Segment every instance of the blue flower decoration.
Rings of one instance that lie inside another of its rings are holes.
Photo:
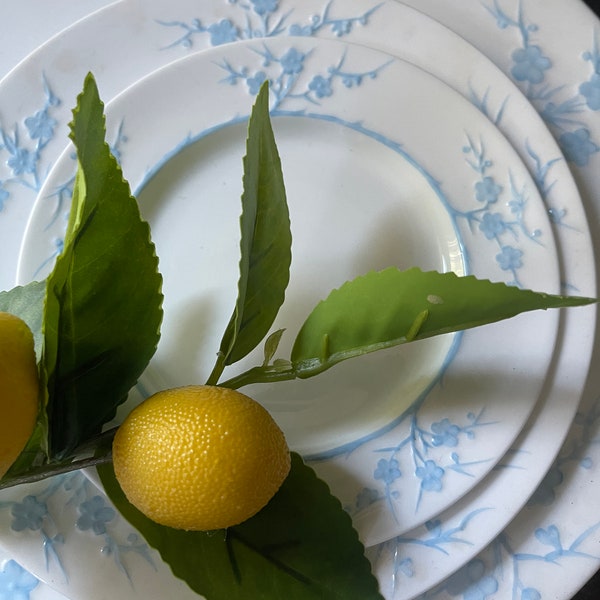
[[[26,173],[34,173],[35,171],[37,159],[37,154],[24,148],[16,148],[13,152],[11,156],[7,161],[7,165],[12,169],[14,175],[20,175]]]
[[[582,128],[575,131],[563,133],[559,139],[559,144],[567,160],[573,163],[579,167],[585,167],[589,162],[591,155],[598,152],[599,148],[591,139],[589,130]]]
[[[379,494],[377,490],[370,488],[365,487],[356,497],[356,508],[360,510],[365,508],[371,505],[379,499]]]
[[[425,527],[427,531],[433,533],[435,537],[439,538],[442,532],[442,524],[441,520],[437,519],[432,519],[434,520],[429,520],[424,523]]]
[[[115,509],[105,505],[105,499],[97,495],[89,500],[82,502],[79,507],[80,516],[75,525],[81,530],[84,531],[91,529],[97,535],[101,535],[105,534],[107,530],[106,525],[115,518]]]
[[[540,593],[537,589],[533,588],[527,588],[522,591],[521,598],[521,600],[541,600],[542,597]]]
[[[442,479],[445,473],[444,469],[440,467],[432,460],[426,460],[424,465],[419,467],[415,470],[415,474],[421,481],[421,488],[425,491],[441,491],[442,487]]]
[[[352,29],[352,21],[347,19],[341,19],[334,22],[332,26],[332,31],[336,36],[341,37],[350,33]]]
[[[485,600],[495,593],[498,589],[498,582],[496,578],[491,575],[485,575],[485,564],[479,559],[475,559],[470,562],[464,567],[458,571],[447,580],[446,589],[452,596],[458,596],[463,598],[463,600]]]
[[[538,487],[527,503],[530,506],[540,505],[544,506],[548,506],[552,504],[556,497],[555,489],[563,482],[564,476],[556,464],[551,467]]]
[[[503,246],[500,253],[496,255],[496,259],[501,269],[506,271],[515,270],[522,267],[522,260],[523,252],[519,249],[509,246]]]
[[[275,13],[278,9],[279,0],[249,0],[252,5],[255,13],[262,16],[269,13]]]
[[[57,124],[56,120],[49,116],[48,111],[45,109],[39,111],[32,116],[25,119],[24,123],[29,133],[30,139],[39,139],[42,144],[46,143],[53,137],[55,128]]]
[[[579,88],[580,93],[585,97],[587,106],[593,111],[600,110],[600,75],[596,72],[590,79],[590,80],[581,84]]]
[[[34,495],[29,495],[24,498],[22,502],[14,504],[11,509],[11,513],[13,517],[13,521],[10,527],[15,531],[23,531],[28,529],[34,531],[40,530],[44,519],[48,514],[47,504],[39,501]]]
[[[534,45],[523,48],[519,48],[513,52],[512,57],[515,64],[511,70],[513,77],[518,81],[525,81],[534,84],[539,84],[544,80],[545,74],[544,72],[552,66],[550,59],[544,56],[539,46]]]
[[[458,436],[460,432],[460,428],[456,425],[451,423],[448,418],[445,418],[441,421],[436,422],[431,425],[431,430],[434,434],[432,438],[432,445],[436,447],[442,446],[455,447],[458,445]]]
[[[313,28],[309,25],[302,26],[298,24],[294,24],[289,27],[288,32],[290,36],[308,37],[313,35]]]
[[[506,227],[502,213],[485,213],[481,222],[479,228],[488,240],[494,239],[501,235],[505,231]]]
[[[13,560],[9,560],[0,571],[0,600],[29,600],[31,591],[38,585],[39,581],[30,573],[24,569]]]
[[[303,69],[303,63],[306,55],[291,47],[280,60],[280,63],[284,74],[292,75],[300,73]]]
[[[238,30],[229,19],[222,19],[220,22],[210,25],[207,30],[210,35],[210,41],[213,46],[216,46],[236,41],[239,37]]]
[[[309,89],[315,93],[318,98],[322,98],[332,96],[333,92],[331,84],[331,80],[324,77],[320,75],[316,75],[309,84]]]
[[[485,204],[492,204],[497,202],[498,198],[502,191],[502,186],[496,183],[493,177],[487,176],[475,184],[476,200]]]
[[[385,484],[389,485],[402,476],[397,459],[388,460],[383,458],[378,461],[377,466],[374,472],[374,478],[378,480],[382,480]]]
[[[554,525],[550,525],[547,529],[539,528],[535,530],[535,536],[542,544],[550,546],[558,551],[562,551],[562,544],[560,538],[560,534],[558,528]]]
[[[414,577],[414,571],[413,562],[411,558],[405,558],[398,563],[398,570],[408,577]]]
[[[258,71],[254,76],[250,77],[246,80],[250,94],[254,95],[258,94],[263,83],[266,81],[267,77],[263,71]]]

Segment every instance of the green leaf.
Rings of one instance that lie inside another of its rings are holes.
[[[170,565],[175,575],[186,581],[193,590],[210,600],[262,599],[311,600],[359,600],[382,599],[362,545],[339,501],[331,495],[326,484],[317,478],[313,470],[306,466],[297,454],[292,453],[292,466],[289,476],[267,507],[246,522],[225,531],[203,532],[187,532],[158,525],[144,516],[127,501],[115,478],[111,465],[103,465],[98,468],[105,490],[118,509]]]
[[[27,323],[33,334],[35,347],[37,356],[40,357],[42,342],[42,323],[43,309],[46,285],[46,282],[32,282],[24,286],[18,286],[9,291],[4,292],[0,292],[0,311],[10,313],[20,318]]]
[[[269,95],[268,82],[261,87],[250,117],[244,166],[241,225],[241,243],[240,274],[238,284],[238,296],[233,314],[221,342],[220,353],[224,365],[233,364],[253,350],[268,332],[283,302],[286,287],[289,281],[289,270],[291,262],[291,242],[290,221],[280,160],[269,116]]]
[[[87,439],[100,431],[103,424],[113,416],[116,408],[126,397],[155,351],[158,341],[162,310],[161,278],[148,224],[141,219],[138,206],[120,169],[105,140],[105,122],[102,103],[93,77],[88,74],[71,125],[71,137],[77,150],[78,169],[64,249],[47,281],[42,372],[48,395],[49,439],[51,457],[62,458]]]
[[[411,341],[479,326],[509,318],[526,311],[590,304],[597,300],[586,298],[557,296],[534,292],[501,283],[494,283],[471,276],[459,277],[452,273],[424,272],[416,268],[402,271],[392,267],[379,272],[372,272],[348,282],[330,293],[328,298],[318,304],[304,323],[294,343],[291,358],[297,376],[303,378],[315,375],[346,359]]]
[[[286,329],[279,329],[269,335],[265,342],[264,347],[264,357],[263,366],[268,366],[274,356],[276,352],[282,337]]]

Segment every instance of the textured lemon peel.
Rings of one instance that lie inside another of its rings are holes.
[[[160,392],[149,398],[129,414],[115,436],[113,444],[113,462],[116,476],[129,501],[147,516],[159,524],[186,530],[210,530],[226,528],[243,522],[261,510],[279,489],[290,469],[290,454],[283,434],[268,412],[258,403],[238,391],[212,386],[188,386]]]

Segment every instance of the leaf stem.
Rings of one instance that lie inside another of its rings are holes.
[[[252,368],[220,384],[224,388],[237,389],[247,385],[259,383],[269,383],[292,380],[298,377],[296,371],[292,366],[285,369],[278,368],[271,366],[264,367],[263,366]]]
[[[217,355],[217,359],[212,371],[209,376],[206,382],[206,385],[217,385],[218,382],[225,368],[226,355],[220,350]]]
[[[60,463],[53,465],[45,465],[36,469],[30,469],[26,475],[16,476],[5,481],[0,481],[0,490],[6,489],[13,486],[41,481],[47,478],[81,469],[108,463],[112,461],[112,454],[109,453],[101,456],[94,456],[65,463]]]
[[[43,464],[39,466],[30,468],[26,471],[9,476],[0,481],[0,490],[26,483],[34,483],[58,475],[111,462],[112,458],[112,441],[118,428],[116,427],[105,431],[89,439],[77,448],[72,455],[60,461]]]

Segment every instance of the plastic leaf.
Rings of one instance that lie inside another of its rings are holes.
[[[597,300],[586,298],[558,296],[525,290],[502,283],[494,283],[471,276],[459,277],[452,273],[424,272],[417,268],[401,271],[395,268],[389,268],[379,272],[371,272],[346,283],[317,305],[300,329],[292,350],[291,360],[298,377],[311,377],[346,359],[411,341],[479,326],[509,318],[526,311],[590,304]]]
[[[77,150],[78,168],[64,249],[47,281],[42,369],[48,395],[49,439],[51,456],[62,458],[79,444],[100,431],[103,424],[113,416],[116,408],[123,401],[154,353],[158,342],[162,311],[161,278],[148,224],[141,219],[138,206],[120,169],[105,140],[105,122],[102,103],[93,77],[88,74],[71,123],[71,137]]]
[[[228,529],[210,532],[188,532],[161,526],[148,519],[127,501],[115,477],[111,465],[102,465],[98,469],[106,491],[123,516],[137,529],[171,567],[176,576],[186,581],[191,588],[209,600],[273,599],[300,600],[382,600],[376,580],[364,555],[364,548],[351,524],[350,518],[324,482],[319,479],[297,454],[292,453],[292,467],[288,477],[278,492],[265,508],[246,522]]]
[[[220,351],[224,359],[224,364],[233,364],[253,350],[268,332],[284,300],[285,290],[288,284],[291,259],[291,240],[290,223],[281,164],[269,116],[269,92],[268,83],[264,83],[260,90],[249,120],[247,144],[244,165],[241,225],[241,243],[240,273],[236,306],[221,343]]]

